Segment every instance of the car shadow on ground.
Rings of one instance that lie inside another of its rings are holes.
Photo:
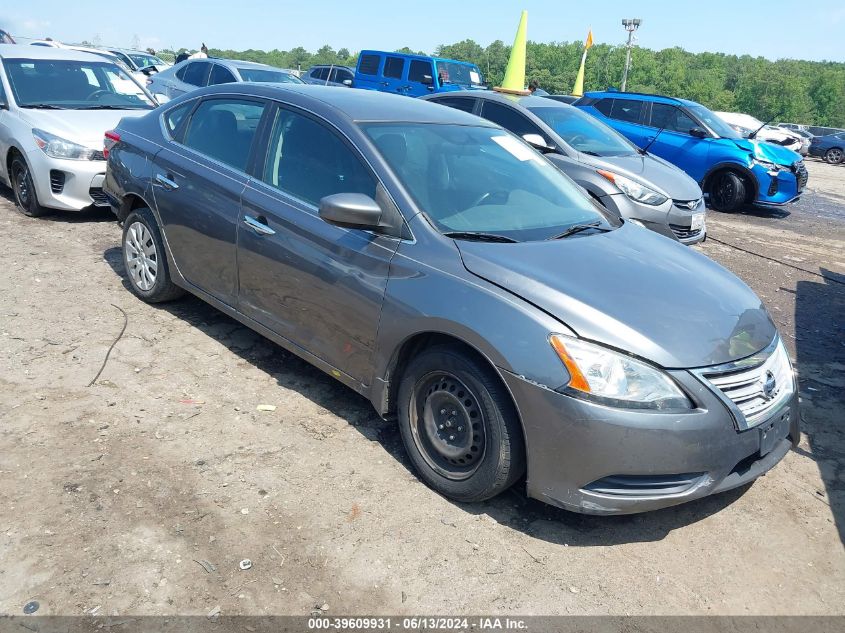
[[[784,207],[762,207],[746,204],[736,211],[730,212],[719,211],[707,205],[706,209],[708,214],[729,215],[739,215],[769,219],[786,219],[791,215],[791,211]]]
[[[802,430],[808,439],[812,452],[798,451],[816,462],[826,491],[807,490],[807,494],[812,494],[822,503],[829,505],[842,543],[845,543],[845,429],[841,424],[845,407],[845,275],[821,268],[817,281],[799,281],[796,286],[795,315],[795,344],[799,389],[801,397]]]
[[[115,216],[109,208],[92,206],[80,211],[51,211],[45,215],[37,217],[38,221],[44,221],[60,223],[106,222],[115,220]],[[16,206],[14,194],[12,190],[6,186],[0,185],[0,198],[4,199],[12,204],[15,211],[20,212]]]
[[[196,297],[189,295],[182,299],[153,306],[179,318],[228,348],[232,352],[261,371],[273,377],[279,386],[293,390],[344,420],[370,441],[378,441],[388,454],[415,476],[414,470],[405,452],[397,425],[394,421],[383,420],[375,411],[367,399],[310,364],[239,323]],[[500,524],[534,538],[561,545],[579,547],[602,546],[625,543],[659,541],[672,531],[700,521],[725,508],[741,497],[749,486],[663,510],[629,516],[596,516],[582,515],[559,509],[527,497],[524,481],[516,484],[511,490],[489,501],[473,504],[450,502],[468,515],[486,515]],[[103,258],[121,279],[128,292],[129,284],[123,266],[121,248],[113,247],[104,252]],[[445,517],[440,520],[446,526],[452,525]]]

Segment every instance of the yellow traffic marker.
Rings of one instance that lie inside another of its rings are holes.
[[[584,90],[584,84],[585,64],[588,50],[593,46],[593,39],[592,30],[590,29],[585,43],[580,66],[572,93],[572,96],[582,97]]]
[[[523,96],[531,94],[525,87],[527,26],[528,14],[526,10],[523,10],[512,49],[502,85],[493,89],[499,92]]]

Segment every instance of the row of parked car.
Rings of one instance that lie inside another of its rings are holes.
[[[539,97],[510,97],[478,89],[455,89],[415,99],[379,91],[272,82],[222,83],[185,92],[158,107],[148,90],[110,61],[79,51],[0,45],[0,147],[18,206],[28,215],[95,204],[109,205],[123,227],[121,243],[128,287],[141,300],[157,304],[190,292],[313,364],[369,399],[380,415],[396,419],[411,462],[425,483],[449,498],[468,503],[493,497],[525,477],[528,495],[563,508],[600,515],[662,508],[745,485],[774,466],[800,438],[797,390],[789,357],[767,309],[742,280],[679,240],[693,241],[705,231],[700,186],[724,172],[757,186],[745,193],[784,202],[801,192],[797,154],[741,137],[698,104],[647,95],[591,93],[575,107]],[[669,161],[686,163],[678,154],[717,155],[724,170],[700,170],[691,178]],[[445,87],[449,82],[433,63],[432,86]],[[227,67],[236,81],[247,71],[210,60],[202,63]]]

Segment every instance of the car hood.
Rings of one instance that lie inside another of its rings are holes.
[[[675,200],[696,200],[702,197],[702,192],[698,184],[688,175],[684,171],[661,159],[652,155],[635,153],[630,155],[622,156],[598,157],[582,154],[578,157],[583,162],[594,165],[598,168],[613,172],[630,178],[652,188],[656,188]]]
[[[145,115],[151,110],[51,110],[19,109],[20,118],[33,127],[55,135],[90,148],[101,149],[105,132],[116,127],[119,121],[125,117],[136,117]]]
[[[751,139],[730,139],[730,141],[738,147],[752,154],[755,158],[766,161],[785,166],[791,166],[797,161],[801,160],[801,156],[795,152],[782,146]]]
[[[466,270],[538,306],[571,328],[580,337],[635,354],[666,368],[692,368],[726,363],[755,353],[771,342],[777,330],[760,300],[749,287],[729,271],[694,250],[628,222],[620,228],[603,234],[585,234],[555,241],[510,244],[456,241]]]

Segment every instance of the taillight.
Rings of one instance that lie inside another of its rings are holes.
[[[103,153],[105,159],[109,159],[108,158],[110,151],[115,144],[120,141],[120,136],[115,130],[110,130],[105,133]]]

